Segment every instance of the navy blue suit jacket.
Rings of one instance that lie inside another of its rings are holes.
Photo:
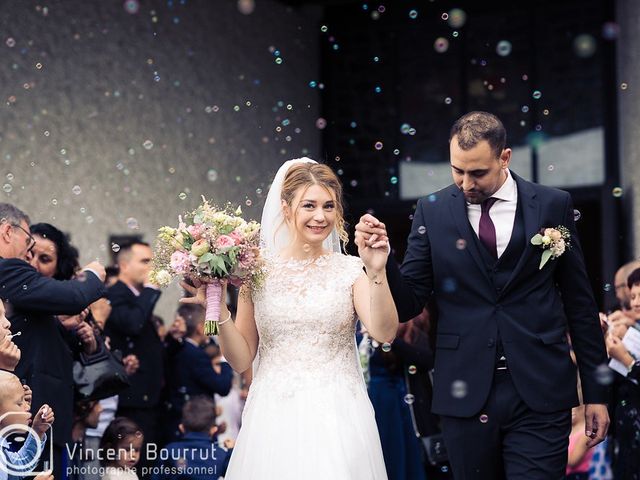
[[[160,394],[164,380],[164,348],[151,318],[153,310],[161,294],[158,290],[151,288],[143,288],[139,296],[135,295],[131,289],[121,280],[107,290],[107,297],[111,303],[112,309],[111,313],[105,324],[105,334],[110,337],[112,350],[120,350],[124,356],[135,353],[140,363],[138,370],[130,377],[131,386],[122,392],[119,397],[119,406],[127,408],[154,408],[159,404]]]
[[[577,404],[576,370],[570,358],[565,332],[570,332],[580,371],[585,403],[607,403],[607,387],[597,382],[596,368],[606,363],[607,358],[596,305],[587,274],[574,220],[574,211],[570,195],[566,192],[528,182],[512,173],[518,188],[518,201],[522,206],[525,234],[523,253],[504,288],[499,292],[493,284],[467,216],[465,197],[454,184],[418,202],[405,256],[400,272],[391,260],[387,269],[391,288],[401,319],[405,321],[417,315],[430,297],[434,298],[439,318],[435,354],[433,411],[438,414],[465,417],[477,414],[487,400],[494,376],[497,338],[499,333],[515,387],[527,405],[535,411],[548,412],[568,409]],[[550,261],[540,271],[541,247],[532,245],[530,240],[540,228],[566,226],[571,234],[571,248],[558,258]],[[466,240],[466,248],[460,249],[458,239]]]
[[[165,458],[168,460],[159,460],[157,467],[157,471],[152,474],[152,480],[206,480],[215,479],[225,475],[232,453],[232,449],[228,450],[220,448],[206,433],[187,432],[181,440],[168,444],[163,450],[161,458]]]
[[[214,394],[227,395],[231,388],[233,377],[233,369],[225,362],[221,362],[221,374],[216,373],[209,357],[202,349],[194,345],[185,339],[182,347],[173,358],[168,367],[169,399],[172,410],[180,415],[185,401],[185,395],[192,397],[198,395],[205,395],[212,398]]]
[[[54,443],[60,445],[70,440],[73,417],[74,390],[72,370],[73,358],[65,337],[67,335],[53,315],[73,315],[79,313],[104,294],[103,282],[94,273],[86,272],[83,280],[60,281],[44,277],[25,261],[15,259],[0,259],[0,295],[5,304],[13,333],[21,332],[21,336],[13,337],[14,341],[21,351],[21,359],[15,370],[15,374],[30,386],[33,392],[32,405],[34,412],[45,402],[53,408],[56,417]]]

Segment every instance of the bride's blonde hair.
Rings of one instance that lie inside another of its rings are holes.
[[[316,163],[302,163],[291,166],[288,170],[283,183],[281,194],[281,198],[290,208],[296,193],[300,188],[308,188],[313,185],[318,185],[326,189],[333,198],[335,204],[336,214],[336,229],[344,251],[348,241],[348,235],[346,229],[346,223],[344,219],[344,210],[342,200],[342,185],[335,173],[327,165]]]

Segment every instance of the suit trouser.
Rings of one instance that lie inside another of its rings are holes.
[[[443,434],[455,480],[496,480],[500,479],[517,480],[552,480],[564,478],[568,455],[569,436],[571,429],[571,412],[566,410],[549,413],[534,412],[525,404],[516,390],[508,370],[496,371],[490,394],[486,404],[478,415],[468,418],[442,416]]]

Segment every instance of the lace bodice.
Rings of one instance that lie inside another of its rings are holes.
[[[258,357],[259,364],[252,385],[252,390],[264,388],[282,396],[291,396],[301,389],[324,389],[330,384],[348,385],[350,389],[362,388],[363,380],[357,357],[354,335],[356,319],[353,303],[352,286],[363,270],[360,258],[336,253],[330,253],[309,261],[272,259],[267,262],[267,270],[264,285],[253,293],[254,315],[259,336]]]

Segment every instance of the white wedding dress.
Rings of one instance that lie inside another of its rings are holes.
[[[362,263],[359,258],[331,252],[312,261],[300,261],[275,259],[268,261],[265,281],[259,291],[253,293],[254,313],[259,336],[258,363],[243,414],[243,421],[225,478],[229,480],[301,480],[372,480],[387,479],[378,431],[358,359],[354,335],[356,322],[351,288],[362,271]]]

